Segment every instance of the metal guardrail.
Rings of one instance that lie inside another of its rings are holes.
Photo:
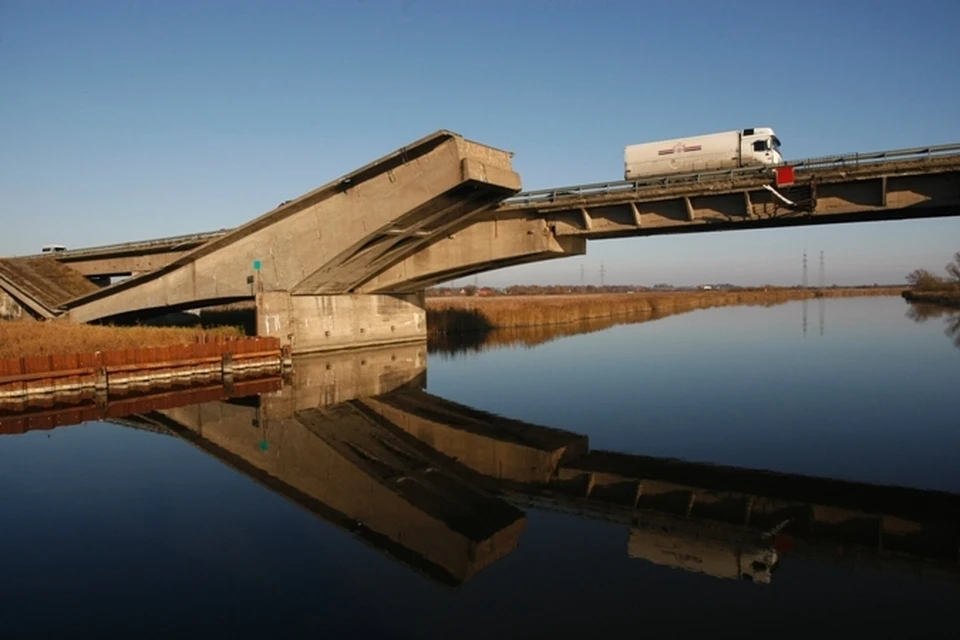
[[[82,257],[88,254],[96,254],[113,251],[132,251],[150,248],[156,246],[170,246],[174,248],[182,244],[192,244],[198,242],[205,242],[229,233],[230,229],[222,229],[215,231],[205,232],[126,243],[120,243],[75,249],[49,253],[32,254],[24,257],[55,256],[60,259]]]
[[[502,206],[532,205],[585,197],[639,191],[645,188],[703,183],[768,175],[777,166],[791,166],[800,171],[818,168],[857,166],[886,162],[893,160],[913,160],[960,155],[960,143],[877,152],[857,153],[811,158],[784,162],[780,165],[769,165],[728,170],[666,175],[636,180],[594,183],[523,192],[503,201]]]

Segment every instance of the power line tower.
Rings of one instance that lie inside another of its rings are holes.
[[[821,250],[819,256],[818,288],[823,289],[826,285],[825,270],[825,261],[824,252],[825,251]]]
[[[601,263],[600,268],[600,286],[603,287],[605,282],[605,268],[603,263]]]
[[[802,261],[802,288],[808,288],[808,262],[806,250],[804,249]]]

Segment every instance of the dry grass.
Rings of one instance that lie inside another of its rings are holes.
[[[836,297],[901,295],[901,288],[850,288],[821,290],[775,289],[725,292],[721,291],[699,291],[687,292],[579,295],[432,298],[427,301],[428,327],[431,334],[458,333],[516,327],[555,325],[601,318],[630,318],[655,314],[671,314],[696,309],[737,305],[759,305],[768,306],[794,300],[821,297]]]
[[[241,330],[233,327],[225,327],[200,331],[195,328],[153,327],[122,327],[73,324],[62,322],[40,322],[25,320],[0,322],[0,357],[15,357],[41,355],[68,354],[138,347],[166,346],[193,342],[198,334],[242,336]]]

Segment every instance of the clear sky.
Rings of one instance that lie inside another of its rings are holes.
[[[33,253],[48,242],[78,247],[233,227],[437,129],[450,129],[475,140],[515,152],[514,163],[526,189],[620,179],[624,144],[753,126],[774,126],[788,158],[960,142],[960,3],[955,0],[774,2],[546,0],[340,0],[336,1],[168,0],[0,0],[0,256]],[[601,262],[609,284],[800,283],[802,250],[810,253],[810,282],[816,283],[818,253],[823,249],[829,283],[901,282],[906,272],[921,266],[938,272],[960,246],[960,217],[935,220],[845,225],[590,242],[587,255],[479,275],[480,284],[579,283],[582,263],[588,283],[598,283]]]

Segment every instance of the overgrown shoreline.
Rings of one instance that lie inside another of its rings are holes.
[[[495,329],[530,327],[565,324],[607,318],[629,318],[655,314],[668,315],[689,311],[724,306],[768,306],[798,300],[826,297],[898,296],[904,291],[901,287],[891,288],[780,289],[736,291],[706,291],[684,292],[523,296],[430,298],[427,302],[427,330],[432,336],[487,331]]]
[[[700,309],[723,306],[780,304],[793,300],[827,297],[902,295],[902,288],[784,289],[760,290],[653,292],[554,295],[427,297],[427,327],[431,337],[482,332],[498,329],[584,324],[600,328],[639,318],[659,317]],[[250,332],[254,311],[251,304],[240,308],[201,313],[202,325],[188,327],[114,326],[82,325],[57,322],[13,321],[0,322],[0,358],[65,354],[102,350],[176,345],[193,342],[197,335],[242,335]]]
[[[902,292],[902,297],[909,302],[913,303],[930,304],[953,308],[960,308],[960,291],[925,291],[907,290]]]

